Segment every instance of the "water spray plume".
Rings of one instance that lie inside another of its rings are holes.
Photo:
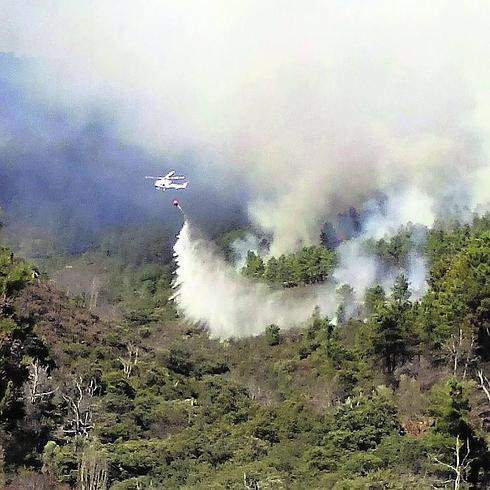
[[[174,299],[188,321],[205,325],[208,329],[211,337],[223,339],[233,337],[241,337],[261,334],[268,325],[273,323],[284,329],[303,325],[317,305],[325,312],[332,313],[335,307],[332,294],[326,294],[326,286],[285,290],[272,288],[262,283],[255,282],[237,274],[236,270],[221,257],[210,242],[198,236],[198,230],[191,225],[189,221],[185,222],[174,247],[175,259],[177,264]]]
[[[179,210],[182,215],[185,221],[187,219],[183,209],[180,204],[178,200],[176,199],[175,198],[172,202],[172,205]]]

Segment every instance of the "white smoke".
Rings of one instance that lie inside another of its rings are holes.
[[[338,248],[337,252],[339,259],[339,263],[333,275],[334,279],[340,284],[349,284],[354,290],[355,296],[358,301],[362,301],[365,290],[376,282],[378,275],[379,266],[375,257],[367,254],[363,249],[363,245],[361,239],[354,239],[343,242]]]
[[[193,150],[202,159],[203,173],[215,177],[222,188],[225,174],[234,178],[225,185],[236,187],[239,181],[251,187],[250,215],[257,225],[274,236],[271,252],[275,256],[316,240],[321,223],[352,206],[357,207],[378,190],[395,189],[431,197],[423,203],[413,199],[405,209],[393,209],[398,218],[417,222],[420,216],[440,209],[440,203],[455,201],[458,206],[480,207],[489,201],[490,177],[488,162],[490,146],[490,66],[485,62],[490,44],[490,8],[487,1],[461,2],[410,0],[376,0],[372,2],[333,0],[308,2],[265,0],[240,1],[218,0],[145,1],[121,0],[52,0],[48,2],[3,0],[0,4],[0,49],[36,60],[38,66],[24,80],[33,94],[54,104],[64,104],[78,117],[93,104],[109,109],[117,121],[121,136],[167,156]]]
[[[233,241],[230,247],[233,253],[234,262],[235,268],[239,271],[245,266],[247,258],[248,252],[251,251],[256,254],[260,255],[261,248],[258,237],[257,237],[250,233],[248,233],[243,237]]]
[[[423,255],[412,252],[409,257],[408,272],[407,277],[413,300],[418,300],[428,291],[427,276],[427,266],[425,257]]]
[[[436,216],[434,208],[434,199],[426,193],[416,188],[401,187],[403,188],[388,189],[384,192],[386,197],[383,208],[375,207],[363,224],[363,233],[362,238],[369,238],[378,239],[395,234],[401,226],[405,225],[411,222],[429,227],[433,225]],[[367,203],[366,208],[369,209],[371,203]]]
[[[363,206],[364,211],[369,211],[368,215],[362,224],[362,233],[355,237],[341,243],[336,250],[339,260],[338,265],[332,276],[340,284],[347,284],[354,288],[356,302],[362,302],[366,289],[376,283],[381,284],[387,292],[391,289],[398,274],[402,273],[407,277],[412,295],[412,299],[419,299],[427,290],[426,278],[427,274],[426,260],[423,254],[423,246],[425,242],[427,228],[433,225],[435,217],[433,210],[433,198],[415,189],[404,188],[398,191],[392,189],[387,191],[382,207],[372,199]],[[409,253],[406,268],[394,268],[386,270],[385,264],[380,263],[377,257],[367,251],[365,244],[366,240],[388,239],[411,221],[410,238],[412,248]]]

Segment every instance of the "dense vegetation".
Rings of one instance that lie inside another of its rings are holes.
[[[249,251],[243,273],[247,277],[255,279],[263,279],[272,284],[280,284],[289,287],[312,284],[325,281],[335,265],[335,256],[333,252],[326,247],[318,246],[308,246],[295,253],[287,255],[282,255],[278,258],[272,257],[266,262],[253,251]]]
[[[0,250],[0,476],[6,488],[109,488],[116,489],[163,488],[296,489],[311,488],[360,489],[486,488],[490,487],[490,385],[485,375],[490,378],[490,219],[478,218],[470,225],[437,225],[426,234],[422,246],[430,266],[429,290],[421,300],[413,301],[407,279],[400,274],[390,292],[375,284],[366,292],[362,316],[338,315],[336,325],[315,310],[304,329],[285,332],[271,324],[262,336],[219,343],[209,339],[204,331],[183,324],[168,301],[172,266],[169,250],[161,255],[163,236],[138,232],[111,233],[93,250],[79,257],[57,259],[63,269],[68,264],[81,272],[93,266],[101,277],[101,295],[120,312],[115,321],[103,320],[88,309],[98,310],[90,293],[65,294],[5,248]],[[335,262],[335,252],[324,247],[309,247],[295,254],[264,262],[250,253],[244,274],[276,284],[306,284],[326,280]],[[402,265],[415,241],[413,230],[407,229],[391,239],[367,244],[388,267]],[[348,285],[341,294],[349,295]]]

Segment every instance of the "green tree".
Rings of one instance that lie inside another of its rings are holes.
[[[388,267],[393,269],[405,268],[408,264],[408,258],[410,253],[413,249],[414,245],[413,235],[414,231],[411,227],[404,227],[395,235],[388,239],[383,238],[374,244],[369,244],[370,247],[374,247],[374,250],[380,261]]]
[[[478,353],[485,359],[490,359],[490,303],[488,299],[490,295],[490,231],[485,231],[471,237],[466,237],[465,244],[461,250],[449,253],[436,260],[431,268],[429,281],[431,289],[422,301],[418,320],[422,334],[433,347],[440,348],[452,335],[456,335],[461,327],[471,330],[476,334]]]
[[[187,350],[180,348],[172,348],[169,352],[166,362],[167,368],[178,374],[182,374],[186,376],[190,375],[194,368],[194,363],[189,352]]]
[[[381,285],[377,284],[370,287],[366,290],[364,298],[364,304],[366,315],[368,316],[374,313],[379,307],[383,305],[386,300],[386,296],[384,290]]]
[[[400,318],[397,314],[397,310],[390,306],[385,306],[377,311],[370,320],[374,325],[375,329],[374,350],[375,354],[381,358],[385,372],[392,373],[399,363],[406,358],[407,351],[403,329]]]
[[[408,289],[408,282],[404,276],[400,274],[397,278],[393,287],[390,301],[386,302],[381,306],[378,306],[374,314],[370,317],[369,322],[374,331],[373,342],[373,347],[375,355],[379,357],[382,362],[385,372],[391,374],[399,364],[408,359],[412,354],[412,349],[417,341],[412,323],[411,304],[409,301],[410,293]]]
[[[469,444],[471,460],[468,480],[474,488],[485,488],[489,478],[490,462],[490,454],[487,444],[474,430],[468,420],[470,408],[469,396],[470,386],[462,383],[453,377],[446,382],[435,386],[432,392],[432,397],[429,412],[435,419],[434,431],[443,435],[451,436],[454,440],[458,437],[461,441],[465,441]]]
[[[275,257],[271,257],[267,262],[264,274],[264,278],[265,278],[267,282],[271,283],[280,282],[282,278],[280,271],[280,266],[279,262]]]
[[[382,395],[376,394],[371,397],[360,396],[343,405],[336,411],[331,420],[329,430],[325,437],[326,442],[341,451],[364,451],[375,448],[385,437],[391,434],[401,433],[401,427],[397,418],[396,407]]]
[[[354,309],[355,301],[354,289],[347,284],[343,284],[336,291],[338,299],[338,306],[336,314],[338,324],[342,324],[346,322],[352,315]]]
[[[392,296],[393,300],[399,304],[404,305],[408,302],[412,292],[409,291],[409,284],[407,279],[404,274],[399,274],[396,278],[392,290]]]
[[[18,292],[24,288],[36,275],[34,268],[27,262],[23,260],[16,259],[11,251],[6,248],[0,248],[0,308],[4,308],[8,304],[10,299]]]
[[[335,260],[331,251],[324,247],[318,246],[312,246],[304,248],[298,252],[295,257],[296,281],[303,284],[311,284],[325,281],[333,268]]]
[[[242,270],[242,273],[247,277],[254,279],[260,279],[264,274],[265,270],[265,266],[262,258],[258,256],[255,252],[249,250],[247,257],[246,264]]]

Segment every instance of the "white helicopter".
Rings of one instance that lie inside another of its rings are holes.
[[[178,190],[187,188],[188,182],[182,182],[186,177],[175,175],[175,170],[174,170],[163,176],[154,177],[152,176],[145,176],[146,179],[151,179],[155,180],[154,185],[157,190],[166,190],[173,189]]]

